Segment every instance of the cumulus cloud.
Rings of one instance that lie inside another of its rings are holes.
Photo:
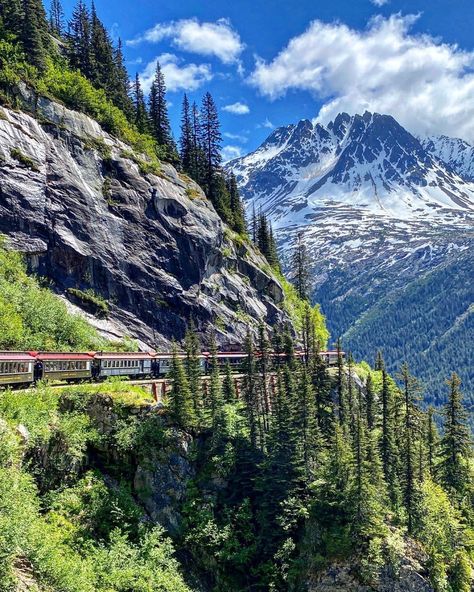
[[[243,154],[242,149],[240,146],[232,145],[226,145],[222,150],[222,154],[223,162],[225,163],[236,158],[240,158]]]
[[[196,90],[201,86],[212,79],[212,74],[211,67],[207,64],[198,64],[188,63],[182,64],[178,57],[172,54],[167,53],[159,56],[149,63],[140,75],[143,87],[145,92],[149,92],[155,75],[157,61],[159,62],[166,81],[167,88],[170,92],[183,90],[192,91]]]
[[[223,111],[224,111],[237,115],[244,115],[250,113],[250,110],[247,104],[240,102],[235,102],[235,103],[227,105],[223,107]]]
[[[389,3],[390,0],[371,0],[372,4],[373,4],[378,7],[381,7]]]
[[[368,110],[391,114],[412,132],[420,134],[446,133],[474,140],[474,52],[463,51],[458,46],[446,44],[428,35],[415,35],[410,31],[418,16],[396,14],[389,18],[375,17],[364,31],[354,30],[341,23],[328,24],[315,20],[304,33],[290,40],[287,46],[269,63],[259,59],[249,80],[263,95],[273,99],[283,96],[291,89],[308,90],[325,102],[317,119],[325,123],[341,111],[352,113]]]
[[[226,19],[220,19],[215,22],[200,22],[194,18],[192,19],[184,19],[167,23],[159,23],[142,35],[132,40],[127,41],[128,45],[133,46],[144,42],[157,43],[165,39],[171,39],[173,45],[184,51],[206,56],[214,56],[226,64],[238,63],[238,59],[244,47],[239,35],[232,27],[230,21]]]

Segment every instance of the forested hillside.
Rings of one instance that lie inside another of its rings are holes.
[[[422,379],[424,389],[423,398],[429,404],[441,405],[445,397],[445,385],[443,377],[449,374],[454,361],[455,368],[462,380],[468,406],[471,410],[474,403],[474,385],[472,373],[472,344],[474,340],[474,310],[472,305],[466,309],[466,303],[473,300],[473,289],[469,271],[474,268],[473,253],[467,252],[452,262],[442,266],[403,287],[395,290],[372,306],[344,335],[345,345],[359,357],[375,357],[377,350],[383,350],[390,370],[394,371],[398,360],[404,359],[409,360],[414,373]]]

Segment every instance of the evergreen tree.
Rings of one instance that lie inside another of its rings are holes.
[[[448,491],[454,492],[459,500],[466,494],[472,484],[469,463],[469,459],[472,453],[472,443],[467,423],[467,414],[462,403],[462,395],[460,389],[461,382],[457,374],[453,373],[447,382],[449,389],[448,400],[443,410],[444,426],[444,435],[440,444],[439,481]]]
[[[232,227],[238,234],[246,234],[246,224],[244,210],[240,197],[236,179],[234,174],[231,172],[227,180],[227,188],[230,198],[230,209],[232,216]]]
[[[183,170],[192,176],[193,164],[194,139],[191,109],[187,95],[185,94],[183,98],[182,108],[181,123],[180,150],[180,154]]]
[[[41,71],[45,70],[48,51],[50,46],[49,37],[48,25],[42,0],[23,0],[23,25],[21,33],[21,39],[25,53],[28,57],[29,62]]]
[[[225,370],[223,384],[223,398],[226,403],[234,403],[237,399],[237,393],[234,378],[232,374],[232,369],[228,361],[225,366]]]
[[[83,0],[79,0],[74,9],[67,34],[69,62],[72,68],[78,70],[91,81],[93,77],[93,62],[91,36],[91,21],[89,12]]]
[[[419,500],[419,483],[416,468],[417,464],[416,459],[417,410],[415,405],[418,401],[419,386],[415,378],[410,374],[408,364],[404,363],[401,368],[400,377],[402,384],[402,388],[404,403],[404,431],[403,436],[404,440],[403,477],[404,499],[408,520],[407,524],[409,533],[413,533],[415,521],[417,519],[417,515]]]
[[[325,363],[319,352],[319,347],[314,347],[310,367],[316,403],[316,414],[318,425],[322,433],[327,437],[332,433],[334,417],[333,404],[331,394],[331,378]]]
[[[204,188],[205,160],[205,153],[201,141],[202,134],[201,133],[201,116],[197,105],[194,101],[191,111],[192,136],[191,153],[191,165],[188,173],[194,181],[195,181]]]
[[[121,38],[119,39],[118,44],[113,53],[114,66],[113,69],[113,83],[110,92],[111,101],[131,120],[133,116],[133,105],[129,95],[130,86],[130,82],[124,58]]]
[[[150,128],[150,124],[140,80],[138,73],[137,73],[134,81],[132,93],[132,97],[134,108],[134,122],[137,128],[140,133],[148,133]]]
[[[376,371],[382,371],[385,367],[385,363],[384,361],[382,352],[379,350],[376,355],[375,367],[374,367]]]
[[[172,382],[172,386],[169,401],[169,407],[170,415],[174,424],[179,427],[185,429],[196,425],[196,418],[193,406],[193,401],[189,387],[189,383],[185,371],[184,367],[178,353],[179,352],[174,344],[170,376]]]
[[[342,350],[341,341],[339,337],[336,344],[337,354],[337,374],[336,385],[337,397],[338,415],[339,423],[341,426],[346,424],[347,416],[345,388],[345,382],[344,378],[345,374],[344,367],[344,360]]]
[[[257,394],[258,382],[256,362],[252,336],[249,330],[245,339],[244,350],[246,354],[246,358],[244,364],[244,375],[242,385],[242,391],[244,400],[246,404],[246,409],[250,433],[250,441],[253,448],[257,448],[258,436],[258,411]]]
[[[380,396],[381,404],[381,431],[380,448],[384,478],[388,485],[390,500],[393,508],[396,509],[400,506],[400,495],[397,466],[397,449],[394,438],[397,429],[395,424],[393,415],[394,407],[388,376],[383,364],[382,377],[382,387]]]
[[[167,103],[166,98],[166,88],[165,79],[159,62],[157,62],[155,76],[154,80],[151,87],[149,101],[149,110],[151,127],[151,131],[158,145],[163,147],[168,160],[176,162],[177,156],[177,149],[173,139],[169,120]]]
[[[297,242],[292,256],[291,263],[293,271],[293,283],[300,298],[306,301],[309,297],[310,283],[310,264],[309,257],[306,246],[303,240],[303,233],[298,233]]]
[[[91,32],[90,36],[91,52],[91,80],[96,88],[102,88],[107,93],[108,97],[113,98],[113,87],[115,83],[115,69],[116,65],[114,57],[114,49],[108,33],[98,17],[94,2],[92,5],[90,26]]]
[[[200,360],[201,350],[198,334],[192,321],[187,328],[185,339],[186,363],[186,372],[192,398],[193,402],[193,412],[199,426],[202,424],[203,400],[201,370],[201,364]]]
[[[428,470],[430,478],[434,480],[435,476],[436,461],[438,453],[439,437],[437,429],[433,419],[434,413],[434,408],[430,406],[427,413],[426,435]]]
[[[365,400],[366,404],[366,416],[367,426],[370,431],[374,430],[376,418],[375,397],[372,375],[370,371],[367,377],[365,386],[366,394]]]
[[[64,31],[64,11],[60,0],[51,0],[50,11],[50,26],[52,33],[56,36],[60,38]]]
[[[11,0],[5,1],[0,2],[0,14],[1,22],[5,31],[18,39],[22,38],[24,22],[24,5],[23,0]]]
[[[216,105],[211,95],[208,91],[203,97],[200,115],[200,123],[199,128],[200,140],[200,144],[204,153],[205,162],[204,160],[203,183],[205,192],[208,196],[214,205],[216,205],[218,195],[217,194],[216,181],[222,160],[221,153],[221,144],[222,138],[220,130],[220,125]]]
[[[208,406],[215,440],[220,442],[222,437],[223,419],[222,415],[223,411],[222,409],[223,405],[222,385],[218,360],[217,355],[217,345],[214,335],[212,335],[210,346],[210,365],[211,369],[209,389]]]
[[[270,410],[271,406],[270,402],[269,387],[269,374],[271,370],[270,355],[270,349],[265,327],[263,323],[259,323],[258,345],[259,355],[259,368],[261,377],[260,384],[260,399],[263,412],[263,428],[265,433],[269,432]]]

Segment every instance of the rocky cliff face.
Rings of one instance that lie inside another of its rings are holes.
[[[75,304],[81,304],[76,295],[91,290],[107,301],[110,310],[109,319],[95,322],[108,337],[119,337],[125,334],[138,339],[144,346],[168,347],[170,339],[183,337],[187,320],[193,318],[203,333],[215,326],[220,343],[240,343],[250,321],[264,320],[269,324],[289,320],[282,311],[283,291],[275,278],[263,271],[266,262],[248,245],[227,229],[197,185],[165,163],[157,174],[148,173],[142,156],[134,154],[130,147],[110,136],[92,119],[32,93],[24,86],[19,91],[22,112],[0,108],[0,231],[13,247],[26,253],[31,270],[52,280],[55,291],[69,297],[76,292]]]

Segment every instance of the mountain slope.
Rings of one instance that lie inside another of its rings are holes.
[[[312,298],[321,304],[333,336],[342,335],[346,344],[360,356],[373,359],[378,348],[383,348],[391,371],[404,359],[408,360],[427,385],[427,399],[439,401],[444,397],[446,371],[458,370],[468,392],[474,381],[474,371],[467,358],[469,346],[459,339],[469,335],[470,306],[474,300],[471,260],[468,255],[474,244],[474,194],[472,148],[465,142],[448,138],[417,139],[389,116],[368,113],[351,117],[343,113],[326,127],[306,120],[274,131],[257,151],[227,164],[235,172],[246,204],[268,213],[276,230],[282,257],[287,271],[291,275],[290,257],[298,234],[302,235],[311,257]],[[457,294],[450,301],[444,291],[450,283]]]
[[[217,327],[217,338],[222,343],[242,343],[249,324],[287,322],[290,317],[283,311],[284,295],[280,282],[270,272],[263,271],[266,262],[253,248],[225,226],[198,186],[169,165],[162,164],[160,170],[153,170],[144,157],[108,134],[92,119],[35,94],[21,86],[18,99],[24,110],[0,109],[0,230],[14,248],[26,253],[31,270],[50,279],[56,291],[90,310],[91,300],[106,301],[110,312],[108,319],[95,321],[102,333],[110,337],[129,335],[149,346],[168,347],[172,339],[182,339],[189,318],[193,318],[204,335]]]

